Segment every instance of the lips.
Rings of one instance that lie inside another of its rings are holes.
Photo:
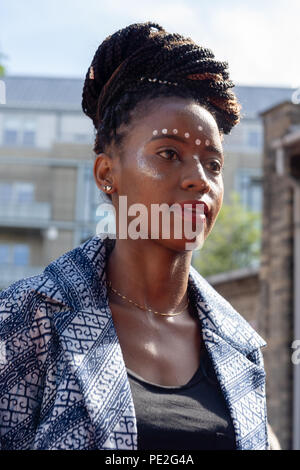
[[[192,210],[192,212],[196,214],[196,213],[198,210],[200,214],[203,213],[202,211],[204,211],[204,216],[208,216],[209,212],[209,209],[207,205],[204,201],[192,200],[188,200],[179,203],[182,207],[183,209],[188,210]]]

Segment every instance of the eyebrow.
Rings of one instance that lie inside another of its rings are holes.
[[[185,139],[187,138],[183,138],[177,135],[165,134],[160,134],[162,135],[155,136],[151,138],[148,142],[149,142],[160,139],[165,138],[176,140],[186,144],[189,142]],[[206,149],[211,152],[213,152],[217,154],[221,157],[224,158],[224,155],[222,151],[212,144],[208,145],[210,146],[206,146]]]
[[[150,139],[149,142],[155,140],[157,140],[163,138],[167,138],[177,140],[184,143],[187,143],[186,139],[183,138],[177,135],[164,134],[160,134],[162,135],[155,136]]]
[[[224,153],[219,149],[215,146],[211,144],[205,148],[207,149],[207,150],[211,152],[215,153],[219,156],[223,158],[224,158]]]

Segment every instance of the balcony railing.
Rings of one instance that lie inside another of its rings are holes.
[[[37,275],[43,272],[44,268],[43,267],[29,266],[18,266],[10,264],[1,264],[0,269],[0,290],[1,290],[6,288],[16,281],[25,278]]]
[[[33,227],[41,228],[47,226],[48,222],[51,217],[51,204],[44,202],[19,203],[12,203],[4,204],[0,202],[0,226],[19,227]]]

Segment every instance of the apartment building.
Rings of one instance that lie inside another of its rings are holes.
[[[80,110],[80,97],[82,84],[80,80],[11,77],[6,79],[7,104],[0,107],[0,290],[18,279],[39,273],[52,260],[64,252],[79,244],[95,232],[95,210],[97,203],[97,188],[92,182],[92,171],[93,157],[92,153],[93,131],[90,121]]]
[[[224,203],[230,203],[230,192],[233,190],[239,193],[244,206],[251,210],[260,212],[262,208],[263,193],[262,189],[263,167],[262,163],[264,134],[262,121],[260,117],[261,112],[284,101],[291,101],[294,90],[289,88],[284,88],[241,86],[236,86],[235,91],[242,106],[241,122],[234,128],[229,136],[225,136],[224,145],[225,154],[224,181]]]
[[[9,76],[4,79],[6,87],[6,104],[0,104],[0,290],[18,279],[39,273],[49,262],[95,234],[97,218],[96,209],[99,202],[99,191],[93,181],[93,158],[92,147],[94,139],[94,132],[90,121],[81,111],[81,95],[83,83],[82,79],[27,77]],[[229,202],[230,191],[234,190],[240,193],[243,203],[252,210],[260,210],[262,205],[262,173],[263,129],[259,112],[291,97],[293,90],[288,88],[265,88],[240,86],[235,88],[243,107],[243,118],[241,123],[224,142],[226,161],[224,172],[225,202]]]

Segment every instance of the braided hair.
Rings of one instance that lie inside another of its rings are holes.
[[[124,134],[117,132],[121,124],[129,124],[132,117],[132,111],[139,103],[161,96],[173,96],[193,99],[212,113],[215,118],[221,133],[228,134],[239,121],[240,111],[240,106],[234,93],[229,89],[235,86],[229,78],[227,62],[216,61],[212,50],[197,45],[191,38],[185,38],[178,34],[171,34],[167,32],[158,24],[151,22],[132,24],[107,37],[98,47],[86,76],[82,96],[82,108],[84,113],[92,119],[96,132],[95,144],[93,149],[96,154],[102,153],[112,140],[119,146],[122,142]],[[147,79],[157,77],[155,84]]]

